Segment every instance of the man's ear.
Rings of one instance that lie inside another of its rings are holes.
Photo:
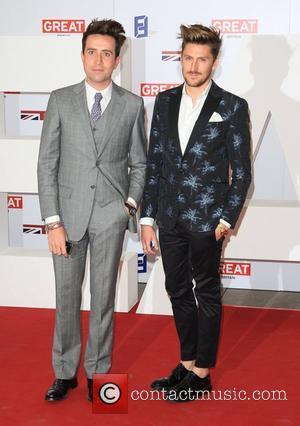
[[[220,61],[219,62],[219,57],[217,57],[214,62],[213,67],[212,68],[214,72],[219,65]]]
[[[121,59],[119,55],[118,57],[116,57],[115,61],[115,65],[114,69],[116,69],[120,63]]]

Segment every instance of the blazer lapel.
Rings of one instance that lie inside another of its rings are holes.
[[[193,145],[196,140],[198,134],[200,134],[206,126],[210,118],[213,113],[217,108],[222,98],[222,93],[220,88],[212,81],[212,85],[206,99],[202,109],[191,133],[184,155],[185,156]]]
[[[101,156],[106,146],[110,139],[113,132],[118,125],[120,118],[124,112],[125,107],[125,103],[122,97],[122,93],[117,86],[113,81],[112,94],[110,102],[111,108],[110,107],[111,113],[107,118],[106,129],[100,148],[99,146],[98,157]]]
[[[75,94],[74,99],[74,103],[77,109],[78,109],[79,115],[83,128],[87,134],[87,138],[95,155],[97,156],[97,151],[92,130],[90,120],[90,115],[88,110],[86,94],[85,85],[85,81],[80,82],[74,89]]]
[[[178,122],[179,114],[181,99],[182,95],[183,85],[180,85],[180,86],[176,88],[171,92],[169,108],[169,134],[171,139],[173,140],[176,147],[181,156],[182,156],[182,154],[179,137],[178,128]]]

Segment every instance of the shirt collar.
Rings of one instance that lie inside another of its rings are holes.
[[[212,80],[211,79],[209,83],[202,94],[197,97],[196,103],[198,103],[199,102],[201,98],[203,98],[207,96],[212,84]],[[185,82],[183,88],[182,93],[182,97],[189,98],[190,100],[191,96],[187,94],[186,88],[186,84]]]
[[[100,91],[94,88],[85,81],[85,85],[87,93],[87,95],[93,99],[96,93],[100,93],[102,94],[102,98],[105,102],[106,103],[110,100],[112,92],[112,82],[104,89]]]

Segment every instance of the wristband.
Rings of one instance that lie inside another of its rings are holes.
[[[51,230],[57,229],[63,227],[63,222],[59,221],[55,222],[48,224],[45,225],[47,233]]]

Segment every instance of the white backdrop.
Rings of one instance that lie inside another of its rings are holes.
[[[12,36],[55,37],[63,43],[63,37],[72,37],[78,44],[78,70],[81,71],[80,54],[81,32],[93,17],[104,18],[114,17],[122,23],[131,42],[124,56],[130,60],[131,79],[131,89],[136,93],[144,96],[149,130],[155,94],[159,91],[181,83],[179,56],[180,41],[176,38],[181,23],[189,24],[198,22],[207,25],[213,24],[220,27],[223,33],[223,48],[220,66],[214,77],[217,83],[226,89],[246,98],[250,106],[253,130],[254,176],[254,185],[249,194],[248,206],[243,213],[243,220],[237,228],[238,236],[232,235],[225,249],[225,261],[229,266],[223,270],[223,286],[246,288],[263,288],[281,290],[300,290],[297,278],[300,271],[300,232],[298,224],[300,214],[300,149],[297,125],[299,116],[300,88],[298,81],[300,73],[300,2],[296,0],[255,0],[246,3],[235,0],[190,1],[187,7],[183,7],[181,1],[116,0],[107,2],[92,0],[85,4],[78,0],[62,2],[55,0],[47,4],[33,0],[8,2],[2,1],[2,12],[0,16],[0,36]],[[39,137],[48,96],[46,93],[16,93],[17,88],[3,87],[5,112],[5,137],[31,136]],[[46,247],[46,237],[40,218],[37,196],[33,194],[9,194],[11,200],[19,196],[23,198],[23,208],[16,208],[11,201],[9,207],[9,240],[12,247]],[[146,281],[151,263],[146,263],[137,238],[131,233],[126,239],[124,249],[135,249],[139,255],[140,281]],[[248,274],[239,273],[239,267],[229,265],[251,264]],[[26,73],[26,59],[20,66],[20,71]],[[69,65],[62,61],[61,67]]]

